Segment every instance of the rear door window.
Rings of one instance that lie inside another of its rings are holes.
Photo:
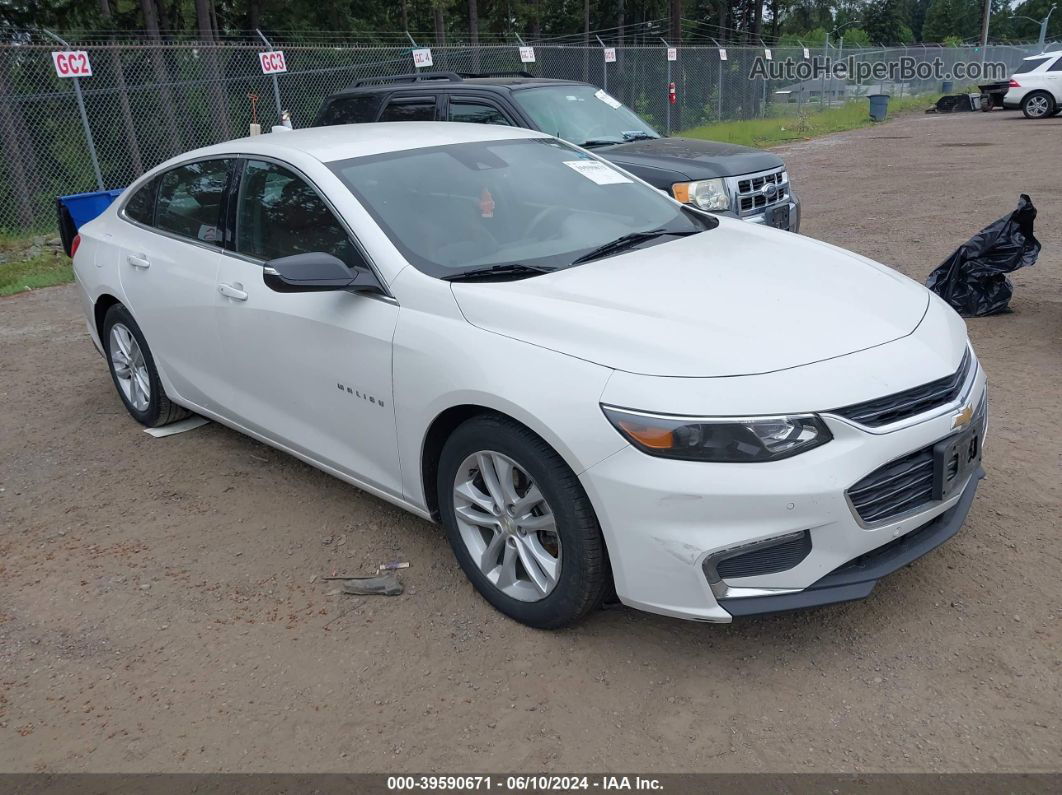
[[[233,162],[230,158],[200,161],[179,166],[163,174],[160,180],[155,217],[155,228],[204,243],[221,246],[220,219],[222,204]]]
[[[320,126],[374,122],[383,97],[377,93],[358,96],[344,97],[333,100],[324,111],[318,123]]]
[[[393,121],[434,121],[436,114],[436,99],[432,97],[392,97],[378,120],[382,122]]]
[[[1048,67],[1047,71],[1052,72],[1062,72],[1062,57],[1059,57]]]

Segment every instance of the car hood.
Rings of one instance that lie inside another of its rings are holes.
[[[452,283],[452,291],[465,318],[476,327],[618,370],[647,375],[709,377],[757,374],[795,367],[881,345],[913,333],[926,313],[930,294],[924,287],[888,268],[844,250],[797,235],[721,218],[717,229],[516,282]]]
[[[594,148],[594,153],[621,166],[638,166],[667,169],[678,173],[690,180],[734,176],[783,167],[783,161],[776,155],[765,151],[738,145],[705,140],[684,138],[658,138],[637,141],[611,146]]]

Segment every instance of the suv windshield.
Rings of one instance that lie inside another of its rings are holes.
[[[617,143],[644,138],[659,138],[659,134],[633,112],[602,90],[588,85],[570,84],[529,88],[512,92],[512,97],[531,118],[539,130],[582,146],[590,146]]]
[[[608,164],[554,139],[522,139],[456,144],[333,161],[329,167],[355,195],[405,257],[419,270],[442,279],[499,265],[521,267],[500,269],[497,273],[527,275],[573,265],[576,259],[633,232],[654,232],[638,243],[645,245],[674,240],[673,235],[690,234],[714,227],[718,223],[711,216],[685,210],[656,190],[629,177]]]

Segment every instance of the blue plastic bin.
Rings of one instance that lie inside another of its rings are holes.
[[[57,197],[56,202],[60,235],[66,254],[70,255],[73,239],[82,225],[97,217],[122,193],[124,189],[90,192]]]
[[[886,117],[888,104],[890,97],[891,96],[887,94],[868,95],[869,103],[869,114],[872,121],[879,122],[884,121]]]
[[[67,208],[75,225],[75,229],[98,216],[121,194],[123,189],[109,190],[76,194],[59,197],[59,202]]]

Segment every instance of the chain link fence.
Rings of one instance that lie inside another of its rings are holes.
[[[248,43],[218,45],[106,43],[76,46],[90,55],[93,75],[79,79],[104,188],[120,188],[165,159],[192,149],[247,134],[252,118],[252,95],[256,97],[257,117],[265,130],[280,120],[271,77],[262,73],[259,56],[266,46]],[[727,46],[724,59],[717,47],[679,47],[676,61],[668,61],[664,45],[617,49],[615,62],[606,63],[601,47],[536,46],[536,63],[521,64],[517,46],[433,47],[434,69],[470,73],[530,71],[537,76],[581,80],[603,87],[662,132],[675,132],[711,122],[816,110],[863,93],[919,93],[943,90],[940,79],[865,86],[826,79],[791,82],[750,76],[755,60],[765,55],[763,48]],[[18,236],[55,230],[55,196],[99,189],[71,78],[58,78],[50,53],[63,48],[34,42],[0,47],[0,135],[4,144],[0,169],[0,236]],[[277,75],[280,107],[290,111],[295,128],[311,124],[323,98],[362,78],[413,72],[409,47],[301,46],[288,44],[284,48],[288,72]],[[978,49],[920,46],[840,52],[825,46],[808,51],[811,58],[826,56],[887,61],[906,55],[927,62],[940,57],[947,68],[960,61],[999,61],[1014,67],[1032,48],[1001,45]],[[772,59],[805,61],[804,48],[772,48]],[[676,104],[669,103],[668,83],[676,83]]]

